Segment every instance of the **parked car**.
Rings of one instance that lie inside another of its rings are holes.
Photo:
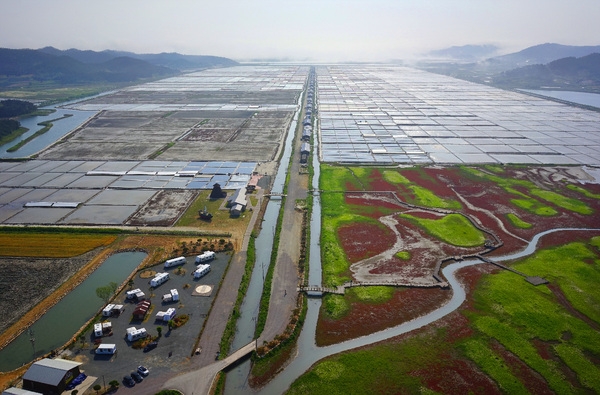
[[[139,383],[143,381],[143,376],[142,378],[141,374],[136,371],[135,371],[131,373],[131,376],[136,383]]]
[[[130,387],[131,387],[135,386],[135,382],[131,376],[124,376],[123,378],[123,382],[125,386]]]
[[[157,347],[158,345],[158,343],[156,342],[152,342],[150,343],[144,347],[143,351],[146,352],[150,351]]]
[[[138,366],[137,370],[141,375],[145,377],[149,375],[149,370],[143,366]]]

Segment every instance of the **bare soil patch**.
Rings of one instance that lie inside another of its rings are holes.
[[[197,196],[198,192],[190,190],[162,190],[156,194],[141,208],[131,217],[126,224],[136,226],[172,226],[190,204]]]
[[[34,258],[1,258],[0,263],[0,304],[0,310],[3,318],[0,322],[0,334],[6,330],[35,305],[42,301],[46,296],[56,291],[59,286],[80,270],[96,255],[100,252],[101,247],[85,254],[71,258],[46,259]]]

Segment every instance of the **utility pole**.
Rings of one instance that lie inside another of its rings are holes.
[[[30,327],[28,331],[29,335],[29,340],[32,345],[33,351],[33,355],[35,358],[35,339],[33,329]]]

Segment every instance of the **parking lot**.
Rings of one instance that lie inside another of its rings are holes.
[[[118,352],[114,355],[100,356],[94,353],[94,338],[92,329],[85,333],[86,345],[81,351],[79,341],[72,350],[74,359],[84,364],[80,368],[89,376],[98,377],[96,383],[103,385],[103,379],[106,384],[113,380],[118,380],[123,387],[122,378],[136,369],[141,364],[150,370],[150,374],[143,382],[135,385],[138,392],[145,386],[149,388],[162,385],[166,377],[172,377],[174,373],[184,369],[193,357],[194,347],[230,259],[230,254],[218,253],[215,260],[208,262],[211,266],[210,272],[199,280],[193,279],[192,273],[196,269],[195,256],[186,257],[186,263],[180,266],[164,269],[162,264],[151,268],[157,272],[168,272],[171,279],[152,290],[150,286],[151,278],[142,278],[139,273],[135,274],[133,287],[126,287],[111,303],[122,304],[126,307],[121,316],[102,319],[112,323],[113,335],[102,338],[102,344],[111,343],[116,344]],[[126,329],[132,327],[145,328],[151,337],[158,336],[157,328],[162,327],[162,334],[155,349],[145,352],[141,349],[133,349],[126,339]],[[137,288],[145,293],[145,297],[152,302],[151,308],[143,321],[131,319],[136,303],[126,300],[126,291]],[[160,311],[165,311],[171,307],[177,308],[177,317],[187,313],[189,321],[181,327],[169,331],[166,322],[155,320],[156,314]],[[179,302],[163,303],[161,297],[172,289],[177,289],[180,297]],[[197,295],[196,289],[205,284],[213,289],[205,296]],[[213,339],[216,344],[221,339]]]

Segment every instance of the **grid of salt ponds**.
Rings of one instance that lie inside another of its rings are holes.
[[[107,188],[130,189],[144,188],[155,189],[211,189],[215,183],[219,183],[223,189],[233,189],[242,188],[246,186],[256,166],[256,162],[239,162],[229,161],[213,162],[191,161],[59,161],[34,160],[26,162],[5,162],[1,164],[0,188],[20,188],[24,187],[39,188]]]
[[[379,163],[498,163],[600,165],[600,114],[542,99],[408,68],[393,66],[331,66],[317,68],[320,139],[322,161],[330,162]]]

